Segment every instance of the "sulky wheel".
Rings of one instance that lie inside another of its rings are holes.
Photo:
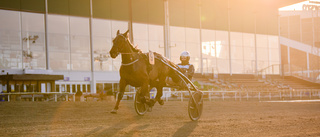
[[[147,112],[148,108],[148,105],[145,103],[143,101],[139,93],[138,91],[135,97],[134,104],[135,110],[137,114],[142,116],[143,115]]]
[[[198,91],[192,93],[192,97],[191,95],[189,100],[188,107],[188,113],[191,120],[194,121],[199,119],[202,113],[203,107],[203,96],[202,92]],[[192,98],[193,96],[194,100]]]

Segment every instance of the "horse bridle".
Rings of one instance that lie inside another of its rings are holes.
[[[132,64],[136,63],[139,59],[138,57],[137,59],[131,62],[127,63],[125,63],[121,62],[121,65],[126,66],[132,65]],[[128,39],[129,38],[127,38],[121,34],[118,34],[126,40],[124,41],[126,41],[130,44],[131,44]],[[132,53],[122,53],[120,50],[119,53],[124,54],[134,54]]]

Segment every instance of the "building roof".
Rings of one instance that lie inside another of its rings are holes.
[[[55,75],[39,74],[10,74],[8,75],[0,75],[0,80],[63,80],[64,78],[64,76],[62,75]]]

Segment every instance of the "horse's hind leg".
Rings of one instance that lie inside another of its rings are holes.
[[[159,85],[155,88],[157,88],[156,100],[156,102],[157,100],[160,105],[164,105],[164,102],[161,98],[163,94],[163,86]]]
[[[124,94],[125,88],[127,86],[126,81],[122,80],[120,80],[119,84],[120,88],[120,92],[118,93],[118,97],[116,101],[115,107],[114,108],[111,112],[111,113],[116,114],[118,109],[119,109],[119,107],[120,101],[121,101]]]
[[[141,86],[141,94],[140,94],[143,99],[143,102],[148,104],[150,107],[150,94],[149,90],[150,92],[149,88],[149,84],[150,83],[146,82]]]
[[[159,78],[159,82],[158,82],[156,87],[157,89],[156,102],[157,100],[160,105],[164,105],[164,102],[161,98],[163,94],[163,88],[166,84],[165,81],[166,77],[164,76],[160,76]]]
[[[161,100],[161,98],[163,94],[162,91],[163,93],[163,89],[164,85],[163,85],[158,81],[151,81],[150,85],[152,90],[152,87],[155,87],[157,89],[157,93],[155,98],[152,102],[153,106],[156,102],[157,100],[161,106],[162,105],[164,104],[163,100]]]

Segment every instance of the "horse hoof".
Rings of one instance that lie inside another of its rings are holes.
[[[117,114],[117,110],[114,109],[110,112],[113,114]]]
[[[158,100],[158,102],[160,105],[164,105],[164,101],[162,100]]]
[[[156,102],[154,99],[151,99],[149,103],[149,107],[153,107]]]

